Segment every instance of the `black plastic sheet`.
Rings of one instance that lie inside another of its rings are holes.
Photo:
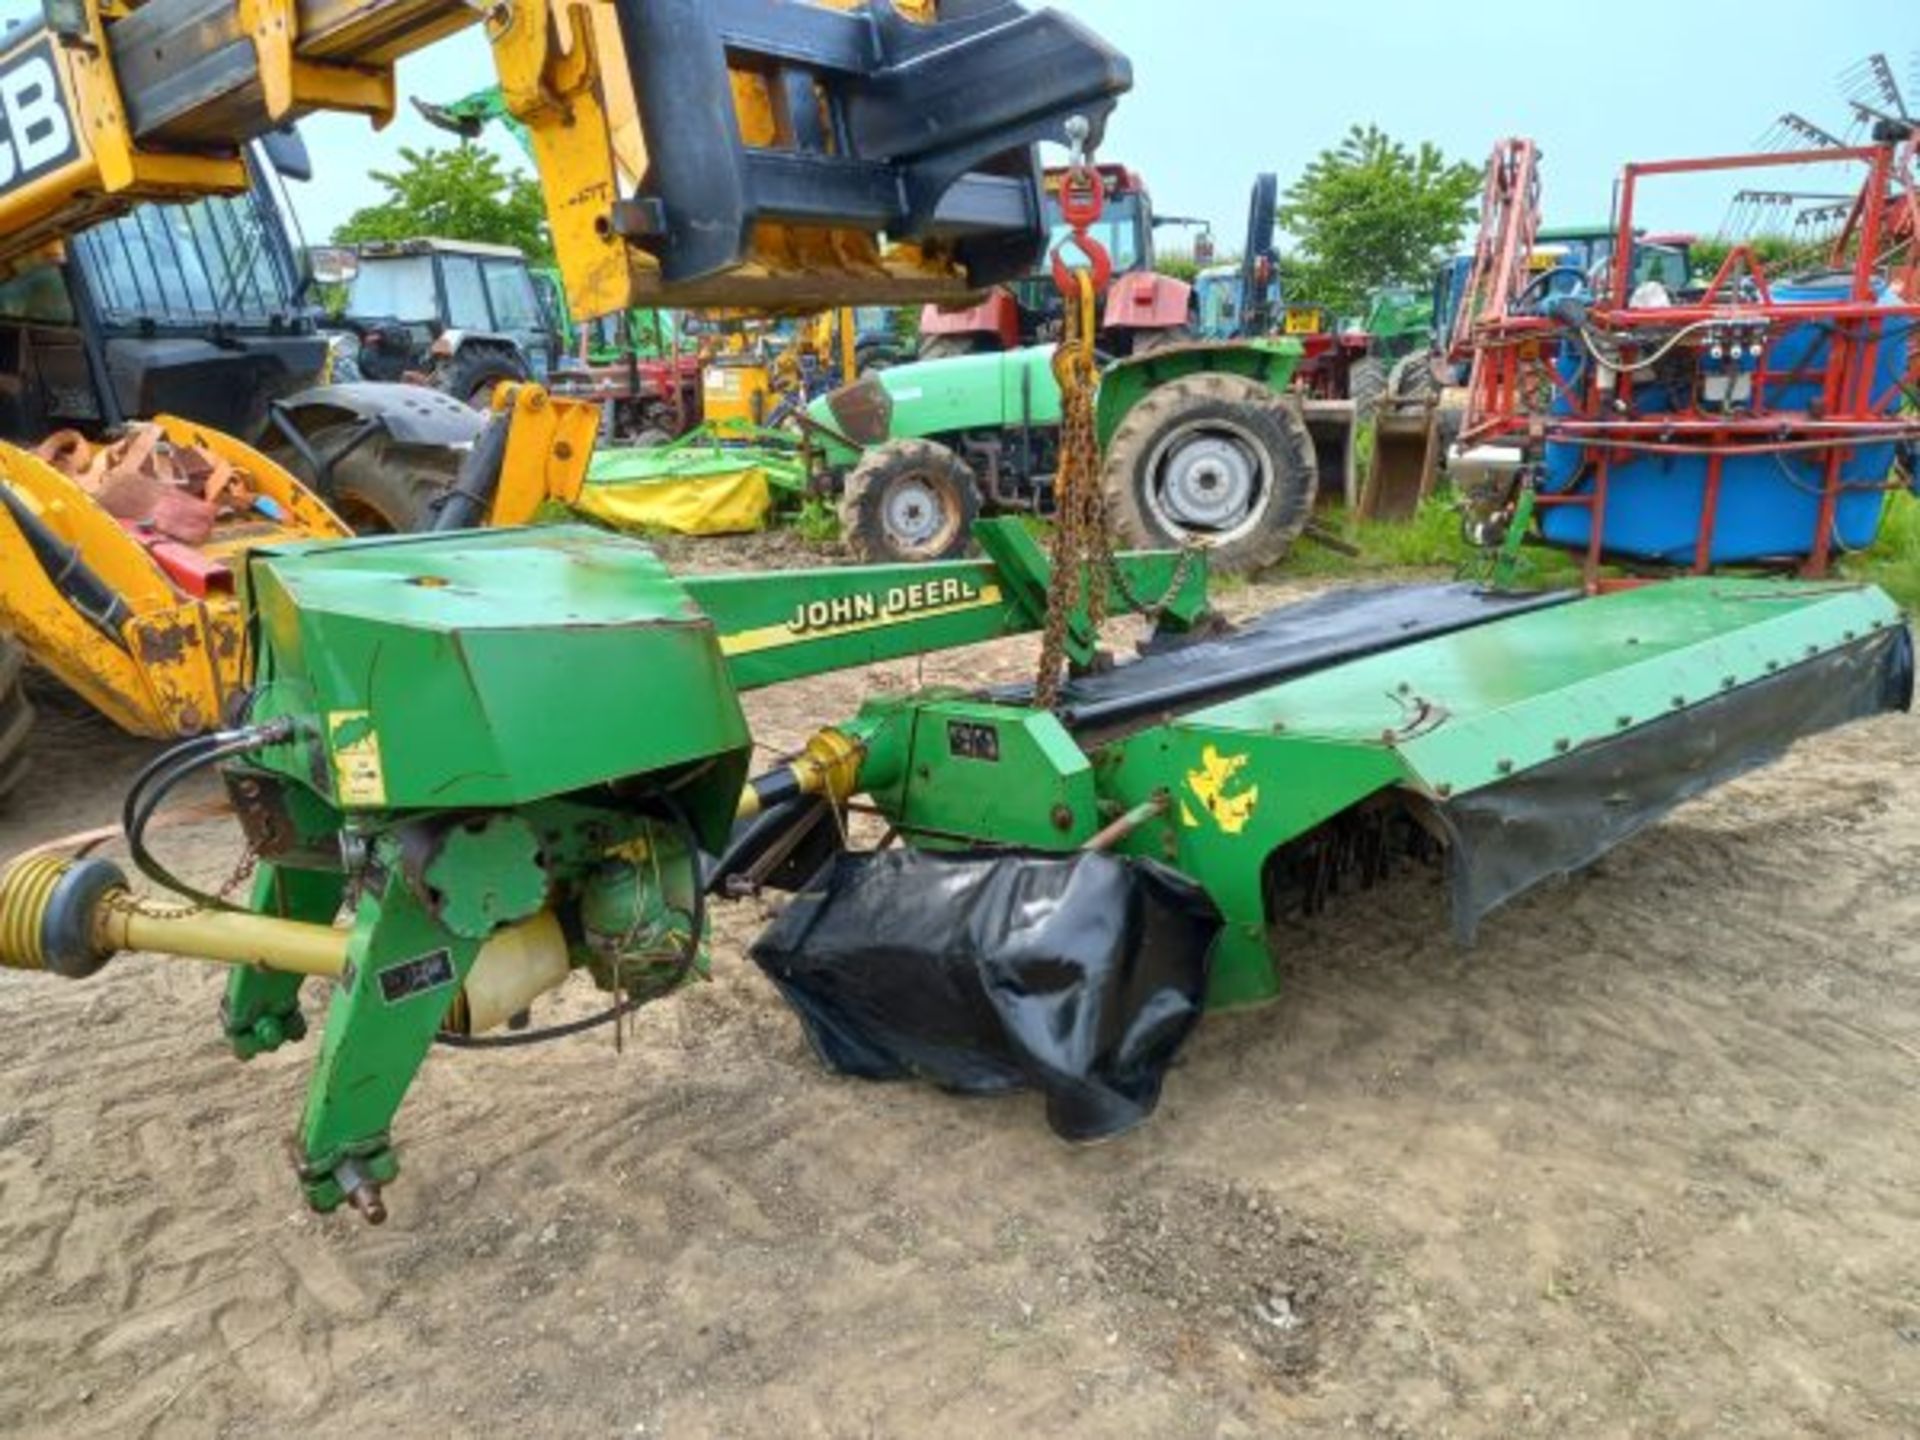
[[[1574,599],[1577,591],[1497,592],[1466,582],[1353,586],[1333,590],[1262,613],[1221,637],[1157,636],[1141,656],[1108,669],[1071,676],[1062,690],[1057,713],[1085,744],[1149,718],[1191,710],[1379,652],[1416,643]],[[1025,683],[994,689],[991,697],[1004,703],[1030,704],[1033,686]]]
[[[962,1093],[993,1093],[1035,1086],[1045,1092],[1049,1124],[1064,1138],[1084,1141],[1118,1134],[1144,1121],[1157,1103],[1165,1070],[1202,1014],[1211,946],[1221,922],[1214,905],[1198,887],[1160,864],[1105,855],[945,854],[901,850],[837,857],[760,937],[750,953],[802,1019],[815,1052],[835,1071],[876,1080],[920,1076]]]

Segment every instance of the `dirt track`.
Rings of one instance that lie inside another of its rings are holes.
[[[1920,1435],[1920,942],[1920,774],[1911,763],[1920,722],[1899,716],[1843,731],[1682,812],[1581,878],[1496,915],[1470,955],[1451,948],[1438,884],[1416,874],[1334,912],[1291,943],[1281,1004],[1202,1026],[1151,1125],[1120,1142],[1078,1151],[1052,1140],[1032,1099],[979,1102],[828,1077],[742,949],[759,917],[739,906],[723,914],[714,984],[644,1013],[624,1055],[597,1039],[506,1058],[435,1056],[400,1117],[406,1174],[384,1230],[303,1212],[284,1155],[311,1055],[302,1047],[242,1067],[222,1053],[214,973],[134,959],[83,985],[0,977],[0,1427],[45,1436],[385,1432],[406,1435],[1541,1434]],[[0,851],[109,819],[140,750],[53,696],[42,780],[0,828]],[[777,745],[915,671],[906,665],[755,697],[756,732]],[[220,826],[169,832],[167,849],[216,880],[235,858]],[[1020,667],[1025,646],[927,663],[928,680]]]

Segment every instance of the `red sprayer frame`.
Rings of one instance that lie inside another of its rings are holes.
[[[1460,444],[1517,444],[1534,460],[1554,441],[1579,445],[1590,485],[1534,495],[1536,508],[1567,505],[1592,507],[1586,559],[1589,584],[1595,583],[1604,551],[1609,470],[1628,459],[1648,454],[1705,457],[1705,491],[1691,569],[1704,573],[1713,554],[1722,467],[1731,456],[1812,452],[1823,476],[1817,525],[1799,570],[1810,576],[1824,575],[1832,559],[1836,509],[1844,490],[1863,488],[1841,473],[1854,446],[1920,437],[1920,417],[1900,413],[1900,390],[1873,399],[1872,379],[1887,332],[1920,328],[1920,206],[1912,173],[1920,137],[1909,133],[1879,144],[1786,154],[1747,154],[1629,164],[1620,179],[1610,277],[1577,323],[1560,314],[1514,313],[1539,225],[1538,155],[1529,140],[1503,140],[1490,163],[1480,239],[1450,343],[1451,358],[1470,363],[1470,397]],[[1634,217],[1641,181],[1653,177],[1840,162],[1864,164],[1868,175],[1826,257],[1829,267],[1849,279],[1844,298],[1779,304],[1758,256],[1746,245],[1735,246],[1703,294],[1671,305],[1633,307]],[[1635,383],[1657,360],[1690,343],[1698,349],[1725,335],[1766,338],[1751,380],[1751,402],[1739,408],[1705,403],[1698,380],[1683,407],[1642,414],[1635,409]],[[1824,365],[1812,372],[1773,370],[1775,342],[1789,330],[1812,324],[1828,328]],[[1577,335],[1596,359],[1569,388],[1554,367],[1560,345]],[[1818,400],[1798,410],[1769,405],[1770,394],[1790,381],[1798,390],[1814,384]],[[1920,378],[1920,333],[1910,336],[1906,385]],[[1875,284],[1892,286],[1899,304],[1879,303]],[[1742,274],[1753,282],[1744,295],[1734,283]]]

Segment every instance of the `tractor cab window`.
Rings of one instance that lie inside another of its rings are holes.
[[[1145,268],[1148,258],[1141,243],[1142,215],[1139,196],[1125,195],[1107,200],[1101,220],[1089,229],[1090,236],[1101,243],[1112,257],[1114,273],[1120,274]],[[1061,219],[1056,200],[1049,195],[1047,204],[1052,227],[1049,248],[1050,253],[1072,234],[1072,228]]]
[[[490,331],[494,329],[481,276],[479,262],[473,256],[449,255],[441,256],[442,276],[446,292],[447,308],[446,322],[451,328]]]
[[[69,327],[77,323],[72,298],[59,267],[51,264],[33,266],[0,283],[0,320],[53,327]]]
[[[185,204],[145,204],[126,215],[94,226],[74,239],[71,252],[96,300],[103,320],[109,325],[145,321],[189,325],[259,323],[290,312],[292,283],[256,196],[249,194],[206,198]]]
[[[1635,289],[1650,281],[1657,281],[1670,292],[1677,293],[1685,288],[1690,281],[1688,252],[1680,247],[1661,244],[1646,244],[1635,247],[1634,283]]]
[[[349,289],[344,313],[363,319],[388,319],[423,325],[438,318],[439,306],[433,270],[433,257],[424,254],[383,257],[363,256]]]
[[[485,261],[482,267],[493,316],[493,328],[502,332],[522,332],[543,329],[545,325],[529,274],[520,262],[502,259]]]

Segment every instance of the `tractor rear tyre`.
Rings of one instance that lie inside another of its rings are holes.
[[[0,806],[4,806],[26,776],[29,768],[28,739],[34,724],[34,711],[26,695],[24,681],[24,655],[15,644],[0,638]]]
[[[1318,483],[1313,442],[1296,403],[1249,378],[1223,373],[1202,373],[1165,384],[1148,393],[1123,419],[1108,448],[1102,482],[1118,532],[1127,544],[1160,549],[1198,541],[1208,546],[1209,567],[1217,573],[1252,573],[1280,561],[1308,524]]]
[[[378,434],[365,440],[333,466],[329,486],[319,487],[309,468],[295,452],[283,445],[268,450],[271,457],[320,494],[355,534],[415,533],[429,529],[441,498],[452,487],[463,452],[401,446]],[[312,449],[323,457],[344,446],[359,422],[344,422],[320,428],[306,438]]]
[[[449,361],[435,369],[433,380],[435,387],[479,410],[489,409],[495,386],[503,381],[524,382],[530,378],[524,359],[512,351],[496,345],[463,346]]]
[[[1352,363],[1348,373],[1348,395],[1354,406],[1354,420],[1356,428],[1370,424],[1390,389],[1390,379],[1388,369],[1384,361],[1375,356],[1366,356]]]
[[[928,440],[900,440],[869,450],[847,478],[840,508],[843,533],[853,554],[866,563],[916,563],[964,556],[970,546],[972,526],[981,506],[974,474],[960,457],[944,446]]]
[[[1394,402],[1413,403],[1425,402],[1435,397],[1439,389],[1429,356],[1424,350],[1403,357],[1393,365],[1387,380],[1387,394]]]
[[[987,351],[989,347],[986,341],[980,337],[971,335],[938,335],[924,338],[919,342],[916,357],[920,362],[966,356]]]

